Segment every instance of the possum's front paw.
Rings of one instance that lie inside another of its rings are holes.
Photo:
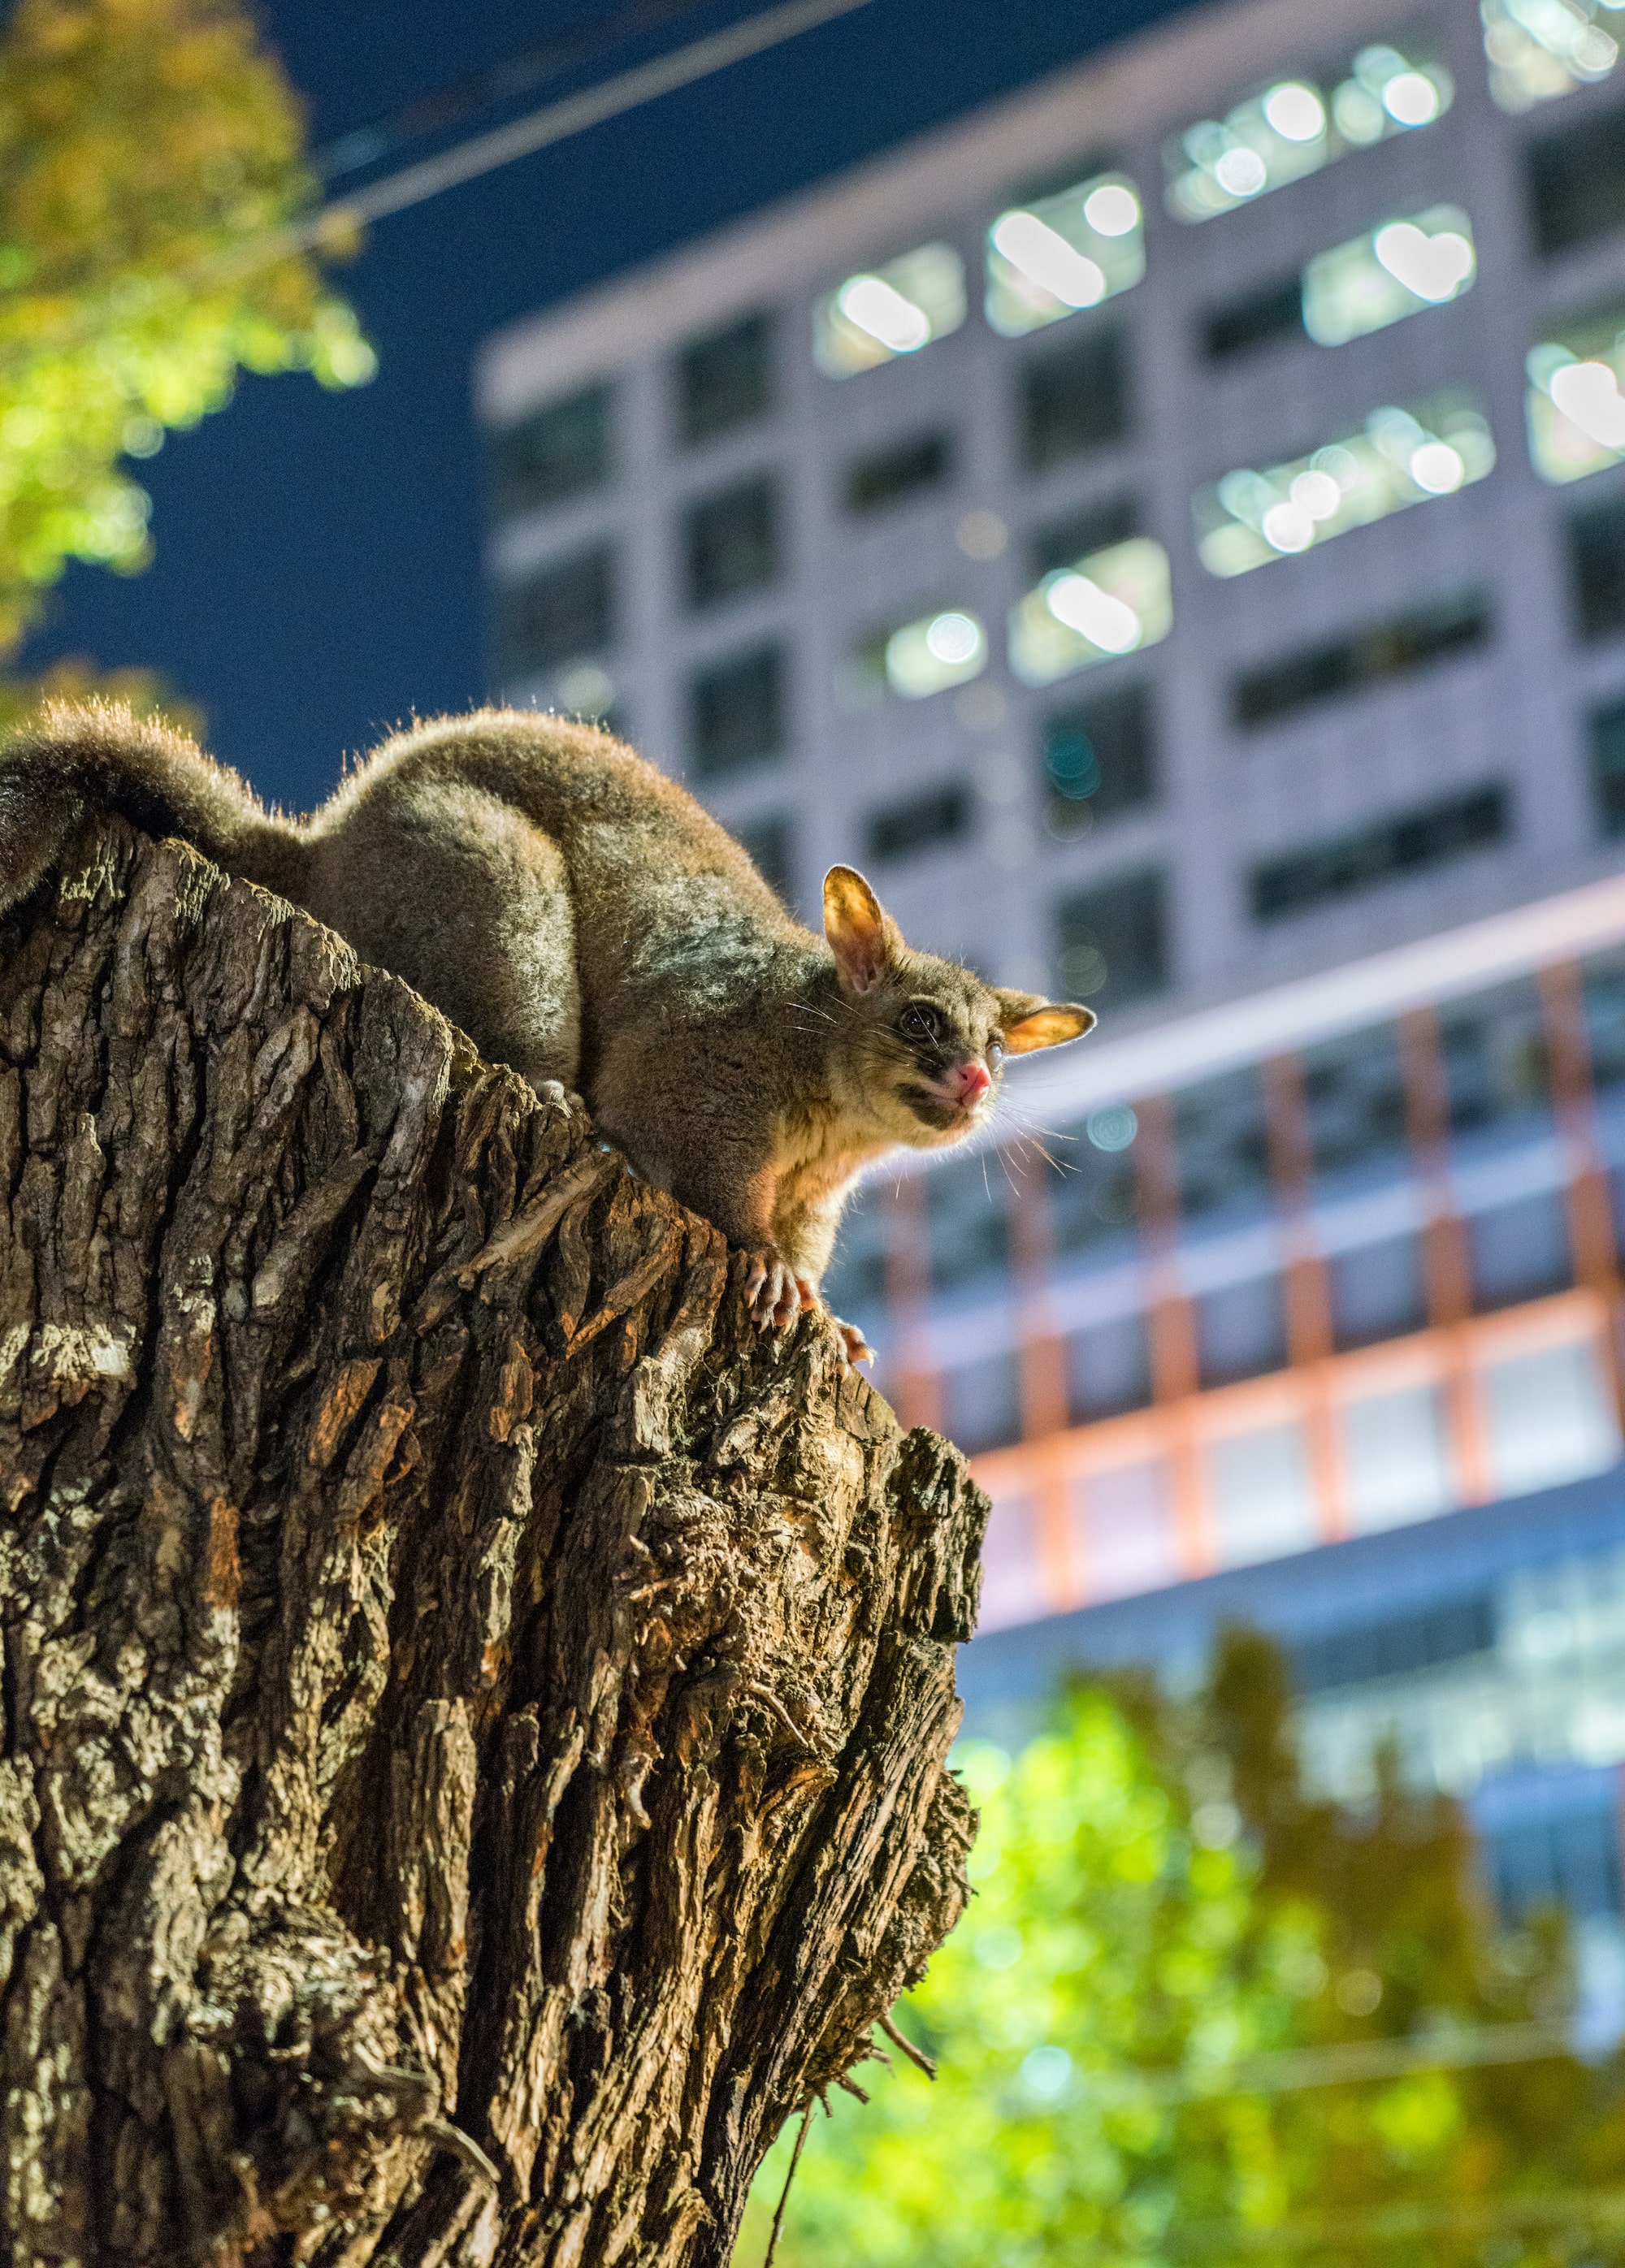
[[[750,1314],[758,1329],[787,1327],[799,1312],[803,1302],[795,1274],[776,1248],[770,1244],[750,1253],[744,1288]]]
[[[875,1351],[868,1344],[861,1329],[831,1314],[831,1320],[838,1335],[842,1342],[848,1364],[853,1366],[875,1360]]]

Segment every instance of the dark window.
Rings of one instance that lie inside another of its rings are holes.
[[[676,363],[677,422],[680,438],[690,445],[704,441],[764,414],[772,405],[773,387],[773,341],[772,318],[760,313],[686,345]]]
[[[698,608],[711,606],[772,584],[778,571],[777,486],[770,475],[756,475],[690,504],[683,520],[688,604]]]
[[[1589,721],[1592,777],[1599,828],[1604,836],[1612,839],[1625,835],[1625,699],[1595,711]]]
[[[511,677],[534,674],[602,650],[613,641],[615,594],[614,555],[609,547],[599,546],[573,555],[543,569],[505,593],[501,605],[502,661],[505,674]]]
[[[1069,1413],[1075,1423],[1087,1422],[1147,1405],[1153,1399],[1149,1326],[1143,1313],[1131,1313],[1071,1333],[1066,1343]]]
[[[1617,497],[1575,514],[1568,524],[1577,618],[1583,637],[1600,637],[1625,630],[1625,497]]]
[[[1611,954],[1585,964],[1583,975],[1583,992],[1586,1030],[1593,1080],[1599,1088],[1611,1088],[1625,1084],[1625,958]]]
[[[1135,1160],[1131,1151],[1104,1153],[1090,1144],[1081,1127],[1062,1137],[1056,1148],[1062,1172],[1048,1184],[1052,1233],[1056,1255],[1070,1255],[1137,1232],[1138,1218]]]
[[[1022,1429],[1019,1359],[1014,1353],[1005,1351],[949,1369],[942,1373],[944,1431],[956,1446],[971,1454],[1008,1445],[1020,1438]]]
[[[1345,1034],[1306,1050],[1301,1060],[1312,1170],[1318,1174],[1336,1174],[1379,1162],[1391,1167],[1407,1141],[1406,1100],[1397,1030],[1390,1024]]]
[[[1488,600],[1478,593],[1459,594],[1366,629],[1348,638],[1318,646],[1247,672],[1232,682],[1232,714],[1238,726],[1257,726],[1318,703],[1414,673],[1459,652],[1481,646],[1490,635],[1491,619]]]
[[[771,759],[781,753],[785,740],[785,666],[782,650],[768,644],[700,671],[690,683],[690,747],[693,770],[698,778],[714,778]]]
[[[1339,1351],[1372,1344],[1419,1329],[1427,1321],[1425,1285],[1420,1238],[1409,1234],[1379,1241],[1331,1256],[1327,1266],[1333,1342]]]
[[[924,491],[941,487],[951,478],[954,468],[951,436],[942,431],[917,435],[854,461],[846,471],[844,499],[848,511],[861,514],[885,509]]]
[[[1219,362],[1285,335],[1304,336],[1301,277],[1296,274],[1223,306],[1208,310],[1202,318],[1202,343],[1208,360]]]
[[[850,1321],[879,1326],[886,1304],[888,1226],[891,1217],[884,1192],[873,1186],[859,1191],[842,1219],[833,1260],[820,1288],[831,1311]]]
[[[1444,1073],[1450,1130],[1458,1134],[1499,1124],[1548,1105],[1550,1094],[1548,1055],[1539,991],[1533,980],[1523,980],[1445,1007],[1439,1016],[1439,1042]]]
[[[1252,912],[1259,923],[1278,919],[1409,873],[1428,870],[1503,840],[1510,829],[1506,791],[1496,785],[1353,832],[1254,868],[1251,880]]]
[[[895,803],[870,814],[867,830],[868,855],[876,861],[898,859],[964,839],[971,830],[971,809],[970,794],[963,784],[950,784]]]
[[[1568,1288],[1572,1285],[1572,1259],[1562,1194],[1543,1192],[1472,1217],[1466,1225],[1474,1306],[1481,1311],[1512,1305]]]
[[[1263,1086],[1257,1069],[1250,1066],[1180,1091],[1175,1097],[1173,1112],[1181,1209],[1186,1217],[1198,1218],[1235,1203],[1267,1197],[1271,1182]]]
[[[1348,1627],[1302,1642],[1288,1650],[1294,1689],[1300,1697],[1395,1675],[1414,1674],[1491,1651],[1496,1641],[1492,1599],[1481,1594],[1368,1624]]]
[[[1193,1302],[1200,1377],[1203,1387],[1217,1387],[1285,1367],[1287,1358],[1284,1307],[1280,1279],[1271,1275],[1223,1286],[1197,1297]]]
[[[1116,329],[1085,332],[1060,349],[1036,355],[1026,362],[1021,375],[1021,429],[1023,461],[1029,470],[1043,470],[1126,435],[1129,428],[1126,342]]]
[[[1140,532],[1140,512],[1136,499],[1119,495],[1101,502],[1093,502],[1032,530],[1028,540],[1032,574],[1037,579],[1059,568],[1071,567],[1095,553],[1130,539]]]
[[[1163,878],[1160,873],[1146,872],[1117,878],[1064,900],[1057,909],[1057,963],[1061,997],[1088,1000],[1112,1008],[1120,1008],[1164,990],[1169,981]]]
[[[1625,108],[1616,108],[1599,116],[1558,129],[1531,144],[1526,155],[1527,174],[1538,247],[1545,254],[1563,251],[1625,225]]]
[[[736,828],[736,838],[771,887],[783,898],[788,899],[792,890],[792,832],[788,820],[778,815]]]
[[[610,390],[599,385],[539,411],[498,434],[494,441],[496,507],[503,516],[561,504],[603,486],[610,471],[609,431]]]
[[[1047,789],[1046,828],[1059,839],[1068,839],[1085,831],[1094,820],[1106,820],[1150,803],[1155,793],[1151,688],[1144,682],[1123,686],[1051,716],[1044,726],[1043,757]]]
[[[994,1163],[978,1156],[957,1160],[924,1177],[931,1281],[936,1291],[951,1291],[980,1277],[1006,1275],[1009,1265],[1009,1193]]]

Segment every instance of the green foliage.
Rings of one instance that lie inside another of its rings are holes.
[[[70,556],[136,572],[150,558],[149,499],[118,461],[152,455],[167,429],[190,425],[229,400],[238,371],[307,370],[331,387],[364,383],[375,364],[348,307],[325,291],[314,263],[297,253],[266,261],[254,249],[309,202],[310,184],[300,163],[303,121],[277,62],[257,46],[252,19],[232,0],[17,0],[0,38],[0,651],[14,644]]]
[[[85,656],[63,657],[37,678],[0,672],[0,738],[28,718],[48,701],[81,705],[94,699],[129,707],[137,717],[156,717],[199,740],[204,734],[202,710],[172,692],[156,671],[133,666],[101,671]]]
[[[1247,2058],[1560,2014],[1570,1990],[1562,1929],[1500,1936],[1476,1885],[1470,1840],[1455,1805],[1407,1795],[1386,1771],[1377,1802],[1358,1816],[1304,1796],[1293,1751],[1282,1663],[1265,1641],[1236,1633],[1222,1647],[1208,1694],[1178,1709],[1149,1692],[1073,1689],[1046,1733],[1012,1761],[986,1743],[964,1746],[960,1768],[981,1810],[970,1912],[897,2018],[940,2064],[934,2086],[905,2061],[861,2068],[869,2105],[838,2095],[829,2119],[816,2111],[779,2242],[779,2268],[1119,2268],[1279,2252],[1324,2264],[1392,2263],[1424,2242],[1431,2267],[1625,2260],[1625,2116],[1617,2073],[1555,2055],[1521,2063],[1304,2086],[1301,2059],[1226,2073]],[[794,2139],[786,2132],[764,2167],[742,2241],[741,2268],[760,2260]]]

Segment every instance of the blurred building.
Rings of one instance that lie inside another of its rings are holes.
[[[1149,1655],[1178,1670],[1227,1616],[1263,1622],[1292,1649],[1320,1782],[1356,1794],[1385,1728],[1413,1775],[1472,1797],[1509,1910],[1555,1891],[1595,1916],[1620,1906],[1618,1771],[1625,1753],[1625,1552],[1620,1251],[1625,1227],[1625,152],[1624,17],[1591,0],[1347,1],[1332,11],[1267,0],[1201,12],[489,342],[478,383],[490,440],[494,676],[510,697],[608,716],[705,799],[804,911],[830,860],[862,864],[912,939],[1101,1009],[1095,1039],[1011,1075],[1006,1146],[888,1179],[854,1215],[831,1294],[883,1349],[882,1382],[905,1416],[940,1424],[974,1453],[992,1498],[984,1625],[963,1681],[981,1723],[1016,1722],[1060,1662]]]

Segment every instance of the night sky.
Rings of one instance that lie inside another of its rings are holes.
[[[37,668],[63,652],[153,666],[205,712],[210,745],[270,797],[302,808],[326,794],[345,749],[361,750],[401,718],[469,705],[488,689],[478,572],[480,466],[469,406],[471,358],[486,333],[1045,76],[1189,0],[872,0],[872,4],[711,79],[375,225],[362,257],[338,276],[380,357],[380,376],[363,390],[329,395],[306,377],[245,380],[228,410],[169,440],[140,475],[153,496],[157,563],[135,579],[73,566],[23,659]],[[261,17],[309,107],[314,149],[560,30],[601,20],[611,11],[548,0],[281,0]],[[738,5],[695,7],[649,38],[382,160],[380,173],[752,11]]]

